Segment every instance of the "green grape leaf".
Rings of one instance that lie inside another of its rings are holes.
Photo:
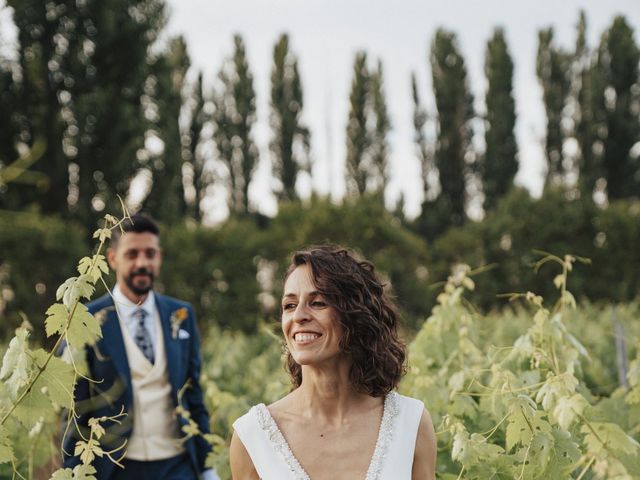
[[[0,426],[0,464],[14,461],[14,454],[13,449],[11,445],[11,441],[8,436],[8,434],[3,426]]]
[[[553,417],[562,429],[568,430],[578,416],[582,414],[588,403],[584,397],[580,394],[576,394],[570,397],[561,397],[558,401],[553,411]]]
[[[46,394],[46,390],[42,392],[42,388],[32,388],[18,405],[14,411],[14,416],[29,430],[38,424],[44,418],[48,418],[53,415],[56,415],[52,406],[52,402]]]
[[[183,424],[182,430],[188,438],[199,435],[200,431],[197,424],[192,420],[190,420],[188,424],[184,425]]]
[[[105,257],[102,255],[95,255],[92,257],[84,257],[79,261],[78,268],[78,272],[81,274],[85,274],[91,277],[93,283],[95,284],[101,277],[103,273],[108,273],[108,266]]]
[[[106,214],[104,217],[107,222],[113,225],[115,225],[119,223],[118,219],[114,216],[110,214]]]
[[[546,411],[552,410],[556,405],[559,398],[573,394],[579,383],[575,376],[572,373],[566,372],[562,374],[549,377],[537,393],[536,397],[536,401],[542,404],[543,409]]]
[[[81,464],[77,465],[72,471],[70,468],[60,469],[54,472],[50,478],[50,480],[94,480],[96,479],[95,475],[96,471],[92,465],[85,465]]]
[[[506,431],[506,450],[511,451],[515,445],[519,444],[526,445],[531,439],[533,433],[523,413],[521,412],[517,412],[510,415]]]
[[[86,345],[93,345],[97,339],[101,338],[101,327],[98,321],[88,310],[86,306],[82,304],[78,304],[76,308],[67,333],[68,343],[78,350]]]
[[[569,306],[574,309],[578,308],[577,307],[576,301],[574,297],[569,291],[565,291],[562,295],[562,299],[563,303]]]
[[[559,479],[570,478],[569,472],[571,468],[581,457],[581,452],[577,444],[573,441],[571,436],[568,432],[553,428],[551,433],[553,437],[554,445],[547,467],[542,478]]]
[[[458,417],[466,416],[470,419],[475,419],[477,415],[478,404],[469,395],[455,394],[453,399],[449,406],[448,411],[451,415]]]
[[[565,275],[563,274],[559,274],[554,278],[553,282],[557,289],[560,289],[564,283],[565,281]]]
[[[19,389],[28,383],[30,374],[31,359],[29,355],[28,341],[29,333],[26,328],[22,327],[16,330],[16,334],[9,343],[9,347],[5,353],[0,370],[0,380],[4,380],[13,399],[16,400]]]
[[[587,443],[589,451],[593,454],[600,453],[604,447],[603,442],[610,451],[636,455],[640,448],[640,444],[635,440],[624,432],[617,424],[611,423],[591,422],[591,427],[595,433],[585,424],[581,430],[585,437],[585,442]]]
[[[112,235],[111,229],[107,228],[103,228],[95,231],[93,235],[93,238],[99,238],[99,241],[102,243],[111,238],[111,233]]]
[[[469,468],[470,466],[487,460],[504,453],[504,451],[500,446],[488,443],[485,437],[476,433],[470,435],[462,428],[455,433],[451,454],[452,459],[461,463],[465,468]]]
[[[101,338],[101,330],[99,321],[92,315],[88,311],[86,306],[82,304],[77,304],[75,308],[74,314],[67,331],[67,342],[78,350],[87,345],[93,345],[98,338]],[[48,336],[55,334],[63,334],[66,327],[69,314],[69,311],[65,305],[57,303],[51,306],[46,312],[48,316],[45,322],[45,328]]]
[[[458,431],[454,436],[451,454],[451,458],[456,461],[460,462],[463,466],[467,466],[471,464],[476,463],[478,459],[473,449],[473,446],[470,440],[469,434],[465,431]]]
[[[72,469],[68,468],[61,468],[53,472],[52,477],[51,475],[50,480],[73,480],[73,473]]]
[[[66,326],[69,316],[69,312],[65,305],[57,303],[50,306],[46,313],[47,317],[45,321],[45,330],[48,338],[49,337],[55,334],[62,334]]]
[[[510,415],[506,433],[506,447],[509,452],[516,444],[528,445],[536,434],[541,433],[549,433],[552,427],[544,417],[544,413],[540,411],[531,411],[523,408],[519,412],[515,411]]]
[[[76,444],[74,452],[74,456],[79,456],[81,461],[84,465],[88,465],[92,463],[96,456],[101,457],[104,455],[104,452],[96,439],[91,438],[87,441],[79,440]]]
[[[96,480],[95,473],[97,473],[95,469],[92,465],[85,465],[81,464],[74,467],[73,472],[73,480]]]
[[[49,361],[45,370],[34,385],[35,389],[44,390],[51,400],[58,405],[66,408],[70,408],[73,402],[73,392],[75,376],[73,367],[62,359],[57,357],[52,357]],[[34,351],[34,358],[37,365],[43,366],[49,354],[41,349]]]
[[[70,310],[81,298],[89,299],[93,295],[94,289],[91,276],[87,274],[83,274],[78,277],[72,277],[66,280],[56,291],[56,300],[62,300],[64,305]]]
[[[533,437],[531,443],[528,458],[530,467],[531,465],[537,471],[543,471],[547,466],[551,458],[554,447],[554,443],[553,436],[549,433],[536,433]]]
[[[93,417],[88,420],[88,424],[92,431],[93,436],[97,439],[99,440],[106,432],[104,428],[100,423],[100,419],[98,418],[93,418]]]
[[[475,283],[471,278],[467,277],[465,277],[461,282],[462,284],[467,290],[472,291],[475,289]]]

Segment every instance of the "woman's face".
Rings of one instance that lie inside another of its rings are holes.
[[[338,315],[334,308],[328,305],[315,286],[310,266],[304,264],[299,266],[290,274],[285,283],[282,304],[282,328],[287,346],[295,362],[301,365],[318,365],[329,360],[335,360],[340,358],[340,340],[343,334],[343,329],[338,319]]]

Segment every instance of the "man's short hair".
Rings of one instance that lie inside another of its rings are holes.
[[[111,242],[111,247],[115,248],[119,240],[123,233],[142,233],[149,232],[159,237],[159,229],[157,225],[151,217],[143,213],[136,213],[129,218],[125,219],[120,226],[112,230]]]

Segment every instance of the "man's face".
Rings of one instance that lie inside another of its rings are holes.
[[[115,271],[117,280],[125,296],[134,302],[138,302],[152,289],[154,279],[159,272],[161,264],[161,250],[158,236],[150,232],[137,233],[129,232],[122,235],[115,248],[110,248],[107,253],[110,266]]]

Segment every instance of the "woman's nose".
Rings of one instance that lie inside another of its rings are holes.
[[[306,306],[302,303],[298,304],[293,314],[293,321],[298,322],[303,322],[309,319],[308,310]]]

